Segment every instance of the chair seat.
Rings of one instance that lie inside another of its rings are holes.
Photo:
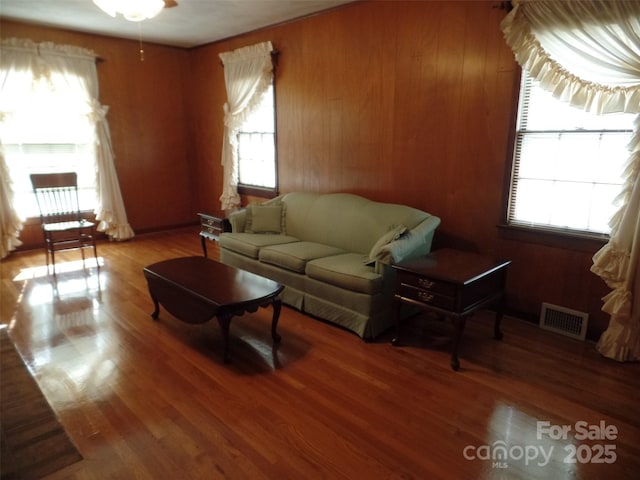
[[[71,221],[51,223],[47,223],[42,225],[43,229],[50,232],[60,232],[64,231],[75,230],[85,228],[93,228],[96,223],[83,220],[78,221]]]

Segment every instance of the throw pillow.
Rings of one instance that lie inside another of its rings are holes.
[[[374,263],[382,257],[382,251],[385,246],[394,241],[399,239],[407,230],[407,227],[403,225],[398,225],[396,226],[391,226],[388,231],[379,238],[370,251],[368,259],[364,260],[366,264],[369,265]]]
[[[247,207],[245,221],[245,233],[285,233],[285,205],[281,202],[277,202],[270,204],[252,204]]]

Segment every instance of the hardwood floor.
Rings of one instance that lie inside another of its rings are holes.
[[[283,306],[279,327],[283,343],[274,351],[270,333],[271,309],[264,309],[231,322],[232,364],[221,362],[222,338],[216,321],[194,326],[178,321],[161,308],[159,321],[151,321],[152,304],[142,272],[144,265],[172,257],[202,254],[196,229],[189,229],[139,236],[130,242],[98,244],[102,265],[99,272],[90,260],[83,270],[78,251],[60,254],[57,283],[45,272],[43,251],[13,253],[1,263],[1,320],[84,459],[48,477],[52,479],[202,479],[221,478],[244,479],[355,478],[450,479],[510,478],[563,479],[638,478],[640,463],[640,364],[620,364],[598,356],[592,343],[583,343],[541,330],[537,326],[507,317],[504,322],[504,341],[492,340],[492,312],[481,312],[470,319],[460,346],[461,371],[449,369],[449,323],[421,316],[404,323],[405,347],[391,347],[392,331],[367,344],[348,332]],[[604,424],[610,438],[580,439],[583,430],[595,431]],[[564,424],[571,427],[565,438],[552,438]],[[217,257],[216,244],[208,243],[210,256]]]

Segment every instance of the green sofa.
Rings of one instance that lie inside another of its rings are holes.
[[[337,324],[368,340],[373,339],[393,324],[392,303],[395,281],[394,270],[390,267],[391,263],[426,254],[430,251],[432,240],[440,218],[408,206],[374,202],[359,196],[343,193],[323,194],[292,192],[259,205],[252,205],[229,216],[233,231],[220,235],[221,262],[273,279],[286,287],[280,297],[284,303],[310,315]]]

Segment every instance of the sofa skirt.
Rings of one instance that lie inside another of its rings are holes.
[[[394,324],[392,307],[394,276],[386,274],[382,292],[372,295],[352,291],[309,278],[305,275],[270,265],[223,248],[220,252],[223,263],[269,278],[284,285],[284,289],[280,296],[284,303],[307,314],[338,325],[356,334],[366,340],[372,340]]]

